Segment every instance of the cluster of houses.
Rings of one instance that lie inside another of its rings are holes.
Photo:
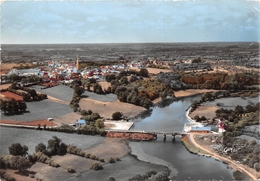
[[[144,67],[142,66],[144,65],[139,62],[133,62],[126,64],[122,64],[107,66],[103,66],[96,68],[89,69],[87,67],[80,71],[79,68],[79,64],[78,59],[74,62],[70,62],[56,61],[46,62],[46,65],[40,66],[39,68],[35,69],[13,69],[9,71],[6,75],[9,75],[16,74],[20,76],[30,76],[34,75],[39,76],[46,80],[56,81],[65,80],[73,80],[81,78],[87,79],[88,78],[93,78],[98,79],[103,76],[109,74],[113,73],[114,74],[119,74],[122,70],[126,70],[131,69]]]
[[[58,81],[62,80],[67,81],[83,78],[83,79],[92,78],[98,79],[105,75],[113,73],[114,74],[119,74],[123,70],[137,69],[149,67],[160,66],[164,66],[168,68],[172,65],[173,70],[186,69],[195,69],[199,68],[206,69],[211,69],[210,64],[206,63],[193,63],[189,60],[176,60],[172,62],[164,61],[157,61],[157,59],[148,57],[147,60],[141,61],[133,61],[126,63],[116,64],[118,65],[103,66],[91,69],[87,67],[82,70],[79,70],[79,62],[78,57],[75,62],[73,61],[66,62],[62,60],[63,61],[47,61],[41,64],[43,65],[36,69],[13,69],[8,72],[7,75],[16,74],[22,76],[28,76],[35,75],[39,76],[45,80],[50,81]]]

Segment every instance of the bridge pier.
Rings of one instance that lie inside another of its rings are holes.
[[[165,143],[166,140],[166,134],[163,134],[163,139]]]
[[[177,135],[173,134],[172,135],[172,141],[175,142],[175,136]]]

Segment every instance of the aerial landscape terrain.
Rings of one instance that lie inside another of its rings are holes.
[[[260,176],[259,169],[259,74],[258,70],[259,66],[258,43],[237,43],[142,44],[44,45],[2,45],[1,79],[1,177],[7,180],[83,180],[87,178],[91,180],[146,180],[199,179],[199,174],[190,176],[181,174],[183,166],[177,164],[174,160],[198,155],[194,161],[198,164],[217,164],[219,171],[212,177],[205,174],[204,179],[215,179],[228,178],[257,180]],[[166,150],[164,156],[157,156],[160,151],[155,148],[164,142],[163,149],[176,149],[172,159],[168,160],[170,151]],[[223,49],[232,49],[229,55],[218,53]],[[98,58],[108,56],[107,62]],[[65,58],[68,56],[65,50],[70,50],[70,58]],[[212,58],[202,52],[209,51]],[[219,173],[226,174],[218,178]],[[92,58],[87,60],[85,54]],[[90,48],[92,53],[86,53]],[[193,55],[186,53],[193,51]],[[241,52],[246,50],[249,54]],[[176,156],[180,153],[185,154]]]
[[[166,181],[255,181],[260,180],[260,126],[259,121],[260,101],[260,35],[259,31],[260,3],[254,0],[234,0],[230,1],[210,0],[174,0],[170,1],[152,0],[103,1],[97,0],[65,1],[48,0],[36,1],[6,1],[1,1],[0,86],[0,180],[7,181]]]

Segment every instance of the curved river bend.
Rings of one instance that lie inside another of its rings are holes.
[[[234,180],[233,171],[226,165],[212,158],[208,158],[192,154],[188,152],[181,142],[179,137],[176,137],[176,141],[172,142],[171,138],[169,136],[164,143],[162,136],[159,135],[157,140],[150,142],[130,142],[130,146],[132,150],[132,154],[136,155],[139,159],[145,161],[159,164],[168,166],[171,171],[171,178],[175,180]],[[188,122],[184,114],[191,104],[193,100],[199,99],[200,95],[190,97],[180,98],[174,102],[168,103],[169,105],[165,107],[162,105],[153,108],[153,112],[145,114],[150,116],[143,119],[138,117],[135,121],[136,122],[132,130],[159,131],[171,132],[176,131],[182,131],[184,123]]]

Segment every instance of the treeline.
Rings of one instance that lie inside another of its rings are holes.
[[[260,171],[260,156],[259,158],[260,150],[260,145],[254,140],[249,140],[241,139],[230,136],[229,132],[224,132],[223,135],[223,144],[226,146],[224,147],[233,148],[233,150],[228,152],[227,151],[227,155],[231,157],[231,159],[235,160],[240,163],[254,169],[258,172]]]
[[[7,83],[21,82],[23,84],[34,83],[38,82],[42,82],[42,78],[40,78],[40,77],[36,75],[26,76],[20,76],[16,74],[12,74],[10,75],[2,75],[1,77],[1,81]]]
[[[246,116],[250,113],[252,113],[258,111],[260,107],[259,108],[259,103],[258,103],[254,105],[249,104],[244,108],[243,106],[239,105],[236,106],[234,110],[230,109],[224,109],[222,108],[215,111],[217,117],[222,117],[230,121],[230,122],[237,123],[242,116]]]
[[[151,107],[153,105],[152,101],[159,97],[163,98],[170,97],[174,97],[174,93],[172,89],[168,86],[158,81],[154,80],[145,80],[142,78],[148,76],[148,72],[147,69],[140,69],[140,71],[122,71],[119,75],[111,74],[105,77],[106,81],[112,83],[108,88],[103,90],[101,85],[94,79],[89,79],[82,82],[83,87],[85,87],[88,91],[92,91],[98,94],[107,94],[111,93],[116,94],[118,99],[122,102],[125,102],[140,106],[147,108]],[[131,75],[129,79],[127,77],[131,72]]]
[[[200,106],[203,103],[209,101],[213,101],[216,99],[222,98],[225,97],[242,97],[255,96],[252,92],[244,91],[233,92],[227,91],[219,91],[217,92],[209,92],[203,93],[200,99],[198,100],[194,100],[191,105],[191,112],[195,111],[199,105]],[[241,106],[237,106],[235,109],[235,111],[233,110],[229,110],[221,108],[216,111],[216,116],[213,120],[214,121],[216,117],[219,117],[220,118],[221,117],[227,120],[230,120],[230,122],[238,122],[242,114],[254,112],[258,109],[259,109],[259,104],[254,105],[253,106],[251,102],[249,105],[247,105],[245,109]],[[207,118],[204,116],[200,117],[197,115],[196,115],[192,118],[198,122],[205,121],[207,121]],[[217,107],[218,106],[224,105],[221,103],[217,103]],[[258,93],[255,94],[258,95]],[[239,113],[236,112],[239,111]]]
[[[230,136],[237,136],[242,134],[242,131],[241,133],[240,129],[250,125],[255,125],[259,124],[259,115],[260,103],[258,103],[254,105],[247,105],[244,109],[242,106],[238,105],[236,106],[234,110],[222,109],[224,108],[219,109],[215,111],[216,115],[216,117],[220,117],[223,118],[228,121],[228,125],[227,134]]]
[[[97,135],[104,136],[106,135],[106,131],[104,129],[104,123],[103,119],[99,119],[91,122],[87,121],[86,120],[86,125],[79,126],[76,130],[74,126],[71,126],[67,124],[62,124],[58,127],[48,127],[45,125],[44,124],[43,128],[39,125],[37,129],[38,130],[44,130],[57,132],[70,133],[74,133],[88,135]]]
[[[83,94],[85,90],[82,86],[82,82],[80,80],[76,80],[74,81],[69,85],[73,90],[73,94],[72,101],[71,99],[69,106],[70,104],[70,107],[74,110],[72,111],[76,112],[80,110],[79,104],[80,98],[81,100],[81,95]]]
[[[199,106],[204,102],[208,101],[212,101],[221,97],[228,97],[230,96],[230,92],[228,91],[225,91],[221,92],[209,92],[203,93],[200,99],[199,100],[195,100],[192,102],[191,107],[192,108],[191,111],[192,112]]]
[[[13,83],[6,89],[2,89],[1,92],[8,91],[23,97],[23,100],[27,102],[32,101],[38,101],[42,100],[47,99],[47,95],[46,94],[38,93],[35,91],[35,89],[28,88],[23,86],[17,86],[17,83]],[[18,91],[21,90],[23,91]]]
[[[5,115],[9,115],[24,114],[22,113],[26,112],[27,106],[25,102],[26,101],[18,100],[13,100],[15,99],[10,100],[6,100],[0,99],[0,107],[2,111],[3,111]]]
[[[151,107],[153,105],[152,101],[159,97],[164,98],[168,97],[166,96],[174,97],[174,93],[171,88],[166,85],[165,84],[155,80],[145,80],[141,77],[135,76],[137,75],[132,75],[128,81],[128,78],[123,74],[119,74],[118,76],[112,75],[106,76],[106,80],[110,82],[111,86],[106,90],[109,92],[116,94],[118,98],[121,102],[125,102],[140,106],[147,108]]]
[[[234,110],[228,110],[223,108],[216,110],[216,117],[222,117],[227,121],[228,127],[223,134],[223,144],[227,147],[232,147],[233,151],[228,152],[228,156],[237,161],[254,169],[259,172],[260,170],[260,156],[259,158],[260,150],[260,145],[254,140],[245,140],[236,137],[243,134],[243,128],[246,126],[255,125],[259,125],[259,115],[260,103],[254,105],[248,104],[245,108],[240,105],[236,106]]]
[[[91,169],[98,170],[103,169],[102,165],[105,161],[105,159],[99,157],[84,151],[76,146],[74,145],[66,145],[61,139],[54,135],[51,140],[50,138],[47,145],[40,143],[35,147],[35,152],[31,155],[28,154],[28,148],[25,144],[23,147],[20,143],[15,143],[9,146],[9,151],[10,155],[0,155],[0,169],[17,169],[21,172],[24,173],[26,169],[30,168],[34,163],[39,162],[54,167],[61,167],[58,163],[51,159],[52,156],[58,155],[62,156],[68,154],[66,153],[72,154],[89,159],[96,160],[92,164]],[[116,161],[122,161],[117,157],[111,157],[106,161],[109,163],[116,163]],[[77,171],[74,168],[68,165],[67,171],[73,173]],[[8,179],[13,177],[7,176],[5,172],[1,172],[0,174],[4,176]]]
[[[255,85],[259,85],[259,77],[257,73],[237,73],[233,75],[231,75],[221,72],[223,73],[205,73],[201,74],[195,73],[185,73],[180,76],[182,76],[181,81],[189,85],[190,88],[201,89],[208,89],[229,90],[240,90],[249,89],[254,90],[258,88],[254,87],[250,87],[250,86]]]
[[[254,93],[252,91],[248,91],[245,90],[241,91],[225,91],[209,92],[203,93],[200,99],[198,100],[194,100],[191,105],[191,112],[192,112],[199,106],[204,102],[210,101],[214,101],[216,99],[228,97],[255,97],[259,94],[258,92]],[[221,106],[221,103],[218,103],[217,106]]]
[[[25,102],[26,101],[39,101],[45,99],[47,99],[47,95],[45,94],[37,93],[34,89],[30,89],[26,87],[21,87],[23,86],[17,87],[15,82],[10,87],[6,89],[2,89],[1,92],[3,92],[8,91],[21,96],[23,97],[23,100],[17,100],[13,99],[9,100],[5,100],[1,99],[1,103],[0,107],[3,112],[4,110],[4,114],[8,115],[21,114],[25,112],[26,112],[27,106]],[[23,92],[19,91],[18,89],[25,91]]]

